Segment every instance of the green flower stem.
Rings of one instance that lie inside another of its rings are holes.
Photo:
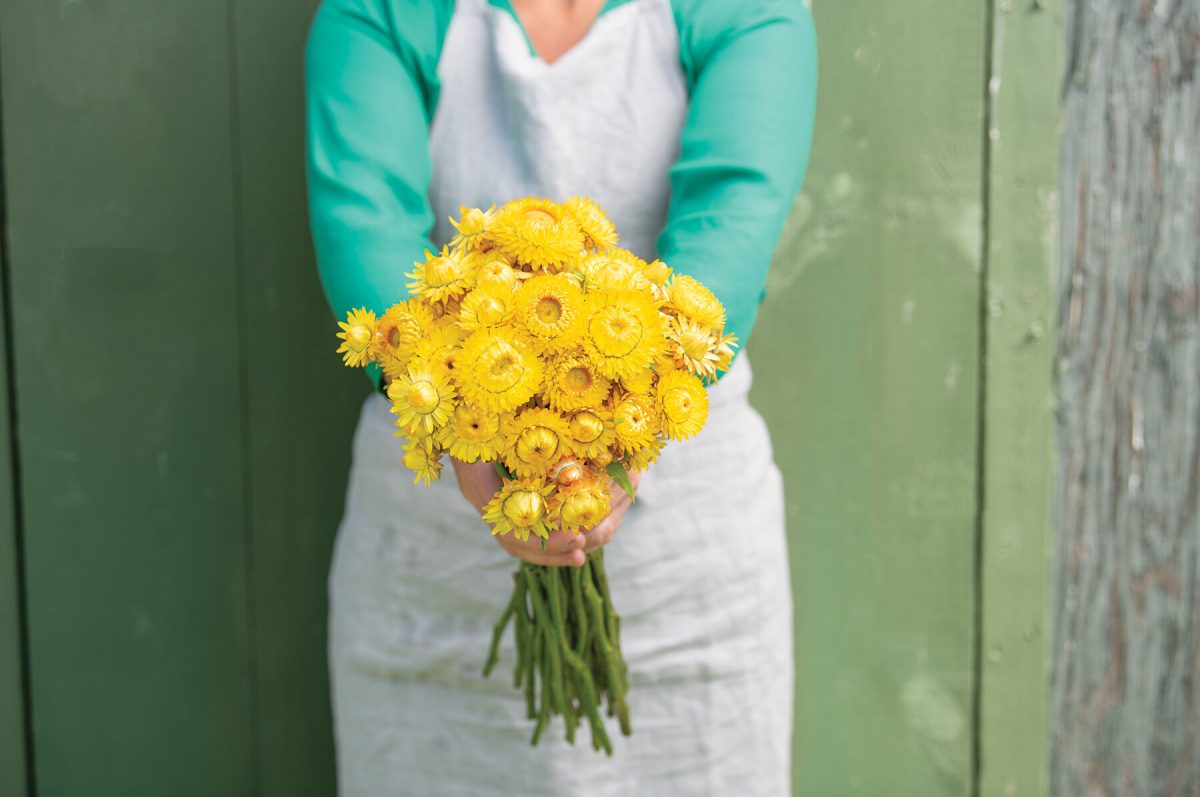
[[[491,671],[499,659],[499,646],[503,633],[515,611],[518,598],[519,588],[514,593],[509,603],[501,617],[494,625],[489,650],[482,674],[485,678],[489,676]]]
[[[551,663],[553,667],[557,662],[558,668],[555,674],[562,694],[560,709],[566,725],[568,743],[574,743],[574,733],[579,721],[569,693],[570,680],[565,678],[562,671],[561,656],[570,650],[567,644],[564,622],[565,601],[560,572],[561,568],[544,567],[541,572],[542,577],[548,588],[549,604],[552,622],[551,632],[554,637],[554,650]]]
[[[597,624],[591,617],[592,602],[589,596],[589,586],[591,592],[596,592],[594,585],[592,571],[592,555],[585,560],[581,575],[581,598],[585,605],[584,617],[588,618],[589,630],[586,646],[583,655],[591,670],[593,680],[596,685],[598,696],[602,697],[608,690],[607,667],[607,660],[605,655],[595,655],[600,644],[597,635],[603,631],[603,623]]]
[[[631,731],[626,730],[629,725],[627,708],[624,702],[624,693],[619,652],[610,642],[611,623],[609,619],[612,613],[593,582],[588,580],[584,582],[585,595],[588,601],[591,614],[591,621],[597,629],[594,636],[596,650],[604,665],[609,703],[609,715],[618,717],[624,735],[628,735]]]
[[[615,611],[608,586],[608,581],[604,563],[603,548],[596,551],[593,573],[606,610],[606,629],[613,648],[609,655],[610,669],[614,668],[619,679],[615,688],[610,687],[610,708],[614,707],[624,736],[632,733],[625,696],[628,688],[627,675],[627,665],[620,649],[620,619]]]
[[[514,587],[514,599],[516,619],[514,633],[517,652],[517,662],[513,672],[513,688],[521,688],[523,679],[530,666],[530,647],[529,634],[530,624],[527,613],[528,609],[527,605],[525,584],[519,570],[513,573]],[[532,678],[531,671],[528,677]]]
[[[499,657],[499,642],[509,622],[513,621],[517,662],[513,674],[514,687],[524,691],[527,717],[535,723],[530,744],[536,746],[554,714],[563,715],[567,742],[574,744],[576,730],[586,716],[590,729],[593,748],[612,756],[612,745],[604,721],[604,702],[607,694],[607,715],[617,717],[623,735],[631,733],[626,699],[628,670],[620,648],[620,619],[612,604],[601,549],[588,554],[582,567],[549,567],[523,562],[514,576],[514,591],[500,619],[495,623],[484,671],[485,678],[494,669]]]
[[[536,703],[536,676],[541,667],[543,660],[541,652],[542,635],[538,631],[535,625],[530,627],[530,654],[527,662],[525,688],[525,692],[527,711],[527,719],[534,720],[538,715],[538,709]]]
[[[603,720],[600,714],[596,694],[590,673],[584,661],[573,651],[567,648],[564,652],[568,664],[575,673],[580,685],[581,700],[588,717],[592,732],[593,747],[598,750],[603,748],[608,755],[612,755],[611,742],[604,727]]]
[[[558,630],[546,606],[547,598],[553,604],[553,596],[543,596],[542,591],[544,582],[539,573],[538,566],[528,566],[525,570],[527,585],[532,600],[537,621],[545,638],[543,648],[545,657],[548,658],[551,702],[551,709],[556,713],[564,713],[564,703],[562,690],[561,647],[558,643],[557,634]]]
[[[541,703],[530,745],[536,746],[544,729],[548,723],[551,712],[551,704],[549,688],[547,657],[543,655],[540,662],[540,672],[542,681],[541,698]],[[543,651],[548,640],[543,639],[542,643]],[[538,635],[544,637],[544,633]]]
[[[576,625],[574,652],[581,661],[586,651],[589,640],[588,619],[584,601],[582,582],[583,569],[571,567],[569,572],[570,582],[570,592],[572,600],[573,615]]]

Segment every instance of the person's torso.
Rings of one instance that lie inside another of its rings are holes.
[[[440,89],[429,132],[433,169],[429,196],[436,221],[431,238],[439,246],[454,236],[447,217],[458,216],[460,206],[485,208],[522,196],[542,196],[559,202],[573,195],[589,195],[609,213],[619,232],[621,245],[648,259],[656,256],[654,242],[665,220],[670,194],[668,172],[677,157],[688,101],[687,86],[679,55],[679,40],[669,0],[635,0],[606,6],[582,40],[550,65],[533,53],[521,27],[510,10],[484,0],[457,0],[436,65]]]

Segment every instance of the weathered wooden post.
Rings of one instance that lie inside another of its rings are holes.
[[[1053,794],[1068,796],[1182,797],[1200,793],[1200,521],[1200,495],[1200,165],[1200,3],[1195,0],[1073,0],[1067,4],[1067,46],[1064,82],[1064,133],[1061,162],[1062,253],[1059,286],[1057,553],[1051,755]]]

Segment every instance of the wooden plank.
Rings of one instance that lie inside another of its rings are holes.
[[[985,327],[983,478],[981,556],[979,743],[979,797],[1040,797],[1048,792],[1048,759],[1050,552],[1052,547],[1054,306],[1053,284],[1056,259],[1059,85],[1046,76],[1059,74],[1062,36],[1060,6],[1056,0],[1036,4],[1001,2],[992,7],[989,101],[987,234],[985,280]]]
[[[1067,2],[1063,142],[1060,180],[1062,203],[1062,266],[1058,281],[1058,459],[1054,661],[1051,765],[1053,793],[1169,797],[1200,794],[1200,691],[1197,687],[1200,603],[1200,325],[1200,87],[1200,4],[1193,2],[1124,2],[1120,0]]]
[[[27,794],[27,735],[23,677],[23,642],[21,629],[20,570],[18,536],[18,521],[14,499],[14,475],[12,459],[14,441],[10,420],[10,376],[6,362],[0,373],[0,497],[0,794],[16,797]],[[7,296],[0,281],[0,357],[7,351],[7,325],[8,305]],[[0,184],[0,219],[5,217],[3,210],[5,187]],[[4,234],[0,230],[0,259],[4,259]],[[3,74],[0,72],[0,97],[3,96]],[[2,264],[7,271],[7,261]]]
[[[353,427],[369,385],[359,373],[340,367],[334,354],[336,325],[319,286],[308,230],[303,165],[304,134],[302,65],[304,40],[315,0],[236,0],[235,15],[243,252],[244,325],[247,339],[254,342],[247,366],[247,398],[254,562],[253,606],[257,620],[254,644],[259,714],[260,794],[291,797],[333,794],[336,790],[330,698],[326,660],[327,581],[331,547],[342,511]]]
[[[796,793],[807,795],[968,795],[973,787],[972,720],[980,282],[983,182],[982,121],[985,54],[986,4],[916,0],[904,3],[815,3],[821,69],[813,163],[769,278],[768,297],[749,351],[756,377],[754,400],[770,424],[776,458],[786,477],[796,623],[796,716],[794,758]]]
[[[152,4],[127,0],[100,3],[16,1],[0,4],[0,27],[18,415],[21,452],[34,738],[39,795],[246,794],[253,779],[239,390],[238,285],[235,264],[228,19],[226,5],[202,0]]]

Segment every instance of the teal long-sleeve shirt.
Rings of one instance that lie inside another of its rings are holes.
[[[801,0],[671,0],[681,65],[689,96],[679,155],[669,172],[671,196],[665,223],[655,242],[659,257],[677,272],[692,275],[710,288],[727,309],[726,331],[748,341],[765,291],[767,269],[807,166],[815,112],[817,69],[815,32],[810,11]],[[438,69],[445,35],[455,10],[452,0],[323,0],[310,27],[305,59],[306,163],[310,221],[322,286],[336,317],[363,305],[379,313],[409,296],[404,272],[436,243],[429,239],[434,217],[428,198],[432,169],[428,138],[440,91]],[[653,0],[608,0],[594,24],[619,5]],[[491,0],[491,4],[519,19],[505,0]]]

